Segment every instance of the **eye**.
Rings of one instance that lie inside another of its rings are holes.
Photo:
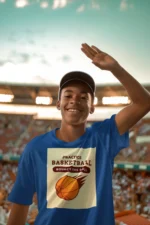
[[[71,98],[73,96],[69,95],[65,95],[64,97],[67,98]]]
[[[86,96],[81,96],[81,99],[86,100],[88,100],[88,97]]]

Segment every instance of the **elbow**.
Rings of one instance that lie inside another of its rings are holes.
[[[147,103],[143,104],[143,106],[142,106],[146,114],[150,111],[150,98],[148,103],[147,101]]]
[[[149,96],[148,101],[146,105],[146,107],[149,113],[150,109],[150,94]]]
[[[141,102],[141,106],[145,111],[147,114],[150,110],[150,95],[148,95],[148,98],[144,99],[146,100]]]

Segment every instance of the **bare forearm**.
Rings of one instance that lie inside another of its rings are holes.
[[[25,225],[26,221],[26,220],[22,218],[18,215],[14,216],[15,215],[10,215],[10,216],[8,220],[7,225]]]
[[[135,79],[124,69],[119,65],[118,65],[111,71],[115,77],[119,80],[127,91],[129,96],[131,99],[133,103],[141,104],[141,105],[145,104],[150,106],[150,93]]]
[[[8,220],[7,225],[25,225],[26,220],[29,206],[22,205],[18,204],[13,204],[11,210],[10,215]]]

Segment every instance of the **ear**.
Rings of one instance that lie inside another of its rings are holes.
[[[95,109],[94,105],[92,105],[90,110],[90,114],[93,114],[95,110]]]
[[[60,110],[60,100],[58,100],[56,104],[57,109]]]

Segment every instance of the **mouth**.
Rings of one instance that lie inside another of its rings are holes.
[[[67,110],[67,111],[73,113],[77,113],[81,112],[81,110],[72,108],[68,109]]]

